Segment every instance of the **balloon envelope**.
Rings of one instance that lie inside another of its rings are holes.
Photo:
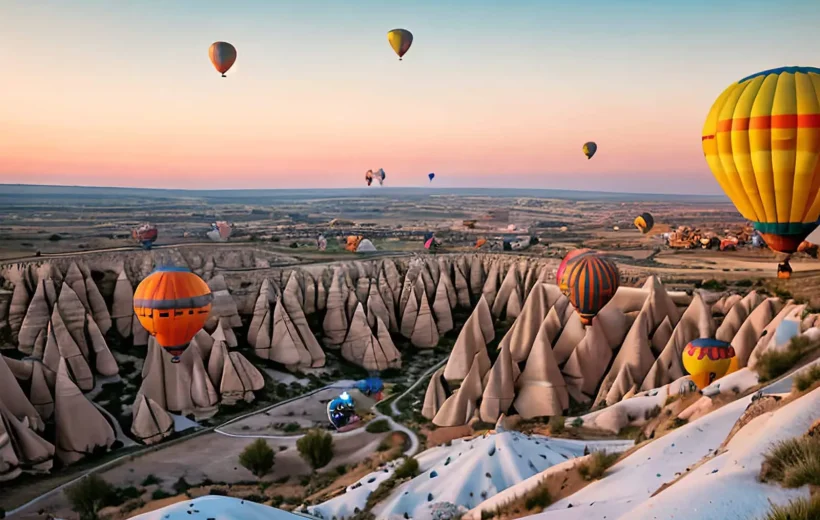
[[[398,54],[400,61],[409,49],[413,41],[413,34],[404,29],[395,29],[390,31],[387,34],[389,44],[397,55]]]
[[[700,338],[689,342],[684,349],[682,355],[682,363],[697,387],[701,390],[717,379],[721,378],[729,372],[730,366],[735,355],[735,351],[729,343],[715,339],[707,338]]]
[[[179,357],[193,337],[205,325],[212,306],[213,296],[209,287],[200,277],[183,267],[160,267],[143,280],[134,292],[133,303],[134,311],[142,326],[156,339],[160,346],[175,357],[171,360],[178,363]]]
[[[640,215],[634,219],[633,223],[642,234],[648,233],[654,226],[654,218],[649,212],[645,212]]]
[[[132,230],[132,238],[141,244],[143,248],[150,250],[153,244],[156,240],[158,236],[158,231],[155,225],[146,223],[137,228]]]
[[[820,69],[807,67],[784,67],[756,73],[730,85],[712,105],[703,127],[702,144],[706,160],[713,174],[723,190],[743,216],[752,222],[770,248],[779,252],[791,254],[812,230],[816,229],[820,210],[820,169],[817,164],[820,153]]]
[[[561,290],[565,295],[568,294],[568,288],[564,279],[564,275],[568,264],[572,259],[584,254],[594,252],[588,248],[582,248],[573,250],[567,253],[556,271],[556,282]]]
[[[432,181],[435,177],[435,173],[429,173],[428,176],[429,180]]]
[[[594,142],[588,142],[583,145],[583,152],[588,159],[591,159],[597,151],[597,144]]]
[[[209,49],[209,56],[212,63],[216,70],[221,73],[224,77],[226,72],[230,69],[235,62],[237,57],[237,53],[235,47],[229,43],[219,41],[213,43]]]
[[[598,253],[580,255],[568,263],[564,274],[569,292],[568,297],[578,313],[583,324],[589,325],[594,317],[613,297],[619,286],[619,272],[616,264],[610,259]]]

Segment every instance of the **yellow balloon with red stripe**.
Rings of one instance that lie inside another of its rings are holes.
[[[200,277],[183,267],[160,267],[143,280],[136,289],[133,301],[134,311],[142,326],[155,338],[162,348],[174,356],[172,362],[179,362],[179,357],[186,348],[193,337],[205,325],[212,306],[213,296],[209,287]]]
[[[703,128],[702,139],[703,150],[710,169],[724,191],[745,218],[751,220],[771,249],[788,254],[793,253],[808,234],[816,228],[820,212],[820,77],[820,69],[808,67],[783,67],[751,75],[729,86],[712,106]]]
[[[708,338],[699,338],[688,343],[682,352],[682,360],[684,367],[697,387],[701,390],[723,376],[732,371],[732,360],[736,357],[734,349],[729,343],[720,340]]]

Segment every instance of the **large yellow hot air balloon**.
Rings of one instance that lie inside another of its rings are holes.
[[[682,363],[693,381],[700,390],[732,371],[733,361],[735,354],[733,347],[727,342],[709,338],[699,338],[688,343],[682,352]]]
[[[749,76],[729,86],[712,106],[703,128],[702,143],[707,162],[716,179],[742,215],[753,223],[771,249],[789,255],[795,252],[800,243],[816,228],[820,210],[820,161],[820,69],[805,67],[785,67],[765,71]]]
[[[225,74],[232,66],[235,62],[237,57],[237,52],[234,46],[229,43],[219,41],[213,43],[209,49],[209,57],[216,70],[222,74],[222,77],[226,77]]]
[[[404,29],[395,29],[390,31],[389,31],[387,35],[389,43],[399,57],[400,61],[409,49],[413,41],[413,34]]]

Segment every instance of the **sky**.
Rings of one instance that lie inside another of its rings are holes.
[[[820,66],[820,46],[814,36],[820,23],[820,3],[815,0],[587,0],[582,3],[550,0],[466,1],[428,0],[386,1],[236,0],[118,0],[0,0],[0,64],[0,183],[212,189],[353,187],[363,185],[365,170],[383,168],[391,186],[425,186],[429,171],[437,174],[434,184],[444,187],[525,187],[654,193],[720,194],[702,154],[700,130],[711,104],[728,85],[754,72],[786,65]],[[235,45],[239,59],[223,79],[208,61],[208,46],[219,39]],[[402,62],[387,44],[386,32],[397,27],[411,30],[415,41]],[[585,141],[598,142],[598,155],[588,161],[580,150]]]

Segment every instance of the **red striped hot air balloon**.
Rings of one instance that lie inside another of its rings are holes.
[[[573,259],[583,254],[593,252],[593,250],[586,248],[582,248],[580,249],[576,249],[567,253],[556,271],[556,282],[561,290],[565,295],[568,294],[568,290],[566,282],[563,278],[568,263]]]
[[[564,274],[566,279],[569,293],[568,297],[585,325],[591,324],[592,319],[613,297],[619,286],[619,272],[616,264],[610,259],[598,253],[581,254],[568,264]]]
[[[178,363],[179,357],[184,351],[193,337],[204,325],[211,310],[213,297],[210,288],[200,277],[183,267],[160,267],[142,281],[134,293],[133,305],[135,313],[143,327],[155,338],[162,348],[174,356],[171,362]]]

